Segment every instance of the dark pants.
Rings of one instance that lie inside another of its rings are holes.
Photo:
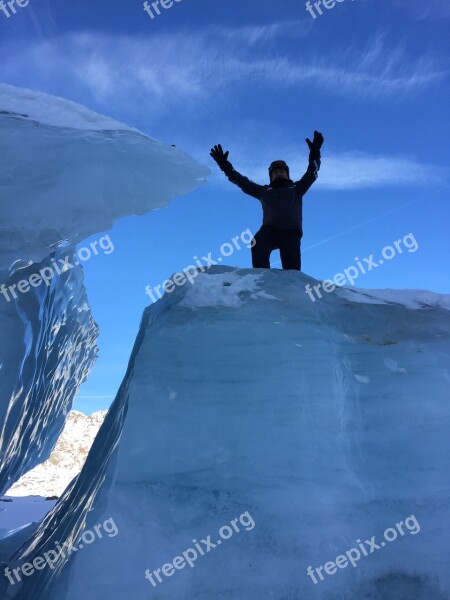
[[[254,238],[256,242],[251,248],[252,254],[252,264],[253,268],[270,268],[270,255],[273,250],[279,249],[283,269],[290,269],[301,270],[301,260],[300,245],[301,235],[299,230],[289,229],[278,229],[265,225],[255,234]]]

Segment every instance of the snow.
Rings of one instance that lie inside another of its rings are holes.
[[[373,304],[398,304],[413,309],[431,307],[439,307],[450,311],[450,295],[445,295],[423,290],[406,290],[384,289],[380,290],[357,288],[346,286],[337,289],[338,295],[353,302]]]
[[[78,475],[81,470],[94,439],[106,415],[106,411],[98,411],[88,416],[78,411],[72,410],[67,417],[63,431],[56,444],[49,459],[28,472],[5,493],[14,497],[35,495],[60,497],[71,481]]]
[[[258,282],[261,276],[252,274],[241,276],[234,274],[221,274],[213,275],[202,273],[198,270],[196,275],[193,275],[193,281],[195,285],[188,285],[185,295],[179,306],[189,307],[194,310],[199,308],[212,307],[226,307],[239,308],[243,303],[249,299],[260,297],[262,298],[275,299],[272,295],[259,291]]]
[[[113,517],[120,533],[115,537],[87,547],[74,558],[61,558],[53,570],[41,571],[24,581],[20,600],[94,600],[101,594],[113,599],[158,597],[162,599],[301,598],[327,600],[407,597],[440,599],[450,596],[448,525],[450,518],[448,478],[450,463],[450,406],[448,402],[450,339],[450,324],[443,297],[421,309],[423,295],[396,293],[396,302],[370,303],[349,301],[339,290],[311,303],[304,286],[316,281],[302,273],[272,270],[254,271],[215,266],[192,284],[186,284],[146,309],[124,380],[80,474],[36,532],[9,561],[12,566],[32,560],[59,542],[78,539],[82,531]],[[359,562],[357,568],[346,568],[315,585],[305,573],[308,566],[318,567],[355,546],[357,539],[379,538],[385,529],[415,514],[421,533],[402,537]],[[250,531],[239,533],[197,562],[153,587],[144,576],[145,569],[156,570],[209,534],[215,542],[219,528],[248,510],[257,525]],[[211,284],[206,305],[195,290],[207,288]],[[388,596],[381,591],[389,581]]]
[[[397,362],[391,359],[383,359],[385,364],[391,371],[401,373],[407,373],[406,369],[402,367],[399,367]]]
[[[137,129],[128,126],[106,116],[94,112],[76,103],[63,98],[49,95],[45,93],[23,88],[18,88],[14,86],[2,83],[0,87],[0,102],[1,110],[18,119],[33,121],[37,123],[58,127],[68,127],[80,130],[100,131],[115,130],[133,131],[139,133]]]
[[[6,495],[0,498],[0,539],[2,539],[6,533],[12,535],[25,528],[42,520],[45,516],[55,505],[56,499],[51,500],[44,497],[35,495],[16,497],[10,495]]]

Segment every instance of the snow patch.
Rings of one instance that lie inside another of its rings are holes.
[[[239,275],[236,271],[231,273],[215,274],[199,273],[194,282],[186,291],[184,298],[180,301],[179,305],[195,310],[196,309],[208,307],[218,307],[239,308],[250,299],[255,299],[259,298],[264,299],[276,300],[275,296],[266,293],[260,290],[259,286],[262,275]]]
[[[335,293],[339,296],[352,302],[371,304],[397,304],[412,309],[417,309],[435,307],[439,307],[450,311],[450,295],[444,295],[424,290],[367,289],[344,286],[336,289]]]
[[[69,414],[63,431],[49,459],[28,472],[17,481],[7,492],[8,496],[28,496],[32,495],[60,497],[73,478],[77,476],[81,470],[94,439],[106,415],[106,411],[99,411],[88,416],[78,411],[72,410]]]
[[[0,114],[12,116],[19,119],[33,121],[52,126],[72,128],[82,130],[98,131],[113,130],[120,130],[140,133],[139,131],[113,119],[90,110],[83,106],[66,99],[30,89],[20,88],[6,84],[0,84]]]
[[[384,361],[385,365],[392,371],[395,372],[403,373],[407,373],[407,371],[405,368],[401,368],[399,367],[397,362],[391,359],[385,357]]]

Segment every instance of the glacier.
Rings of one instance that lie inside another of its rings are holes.
[[[47,459],[61,432],[79,386],[85,381],[96,359],[98,328],[91,314],[83,281],[83,270],[81,266],[77,266],[50,280],[48,286],[31,287],[26,294],[17,293],[17,299],[0,297],[0,449],[0,495],[5,493],[22,475]],[[52,265],[70,252],[69,248],[56,250],[41,262],[15,268],[13,272],[2,281],[7,288]],[[0,538],[6,534],[0,523]]]
[[[304,288],[319,282],[302,272],[214,266],[145,309],[125,376],[81,470],[46,516],[11,528],[0,523],[0,599],[10,600],[90,600],[107,593],[111,600],[161,598],[296,600],[444,600],[450,597],[449,548],[450,497],[449,320],[450,297],[417,290],[367,290],[342,287],[312,303]],[[7,287],[74,251],[87,236],[109,230],[118,219],[155,210],[204,183],[209,171],[178,149],[63,98],[0,84],[0,283]],[[90,311],[81,264],[10,302],[0,295],[0,481],[3,492],[28,471],[48,458],[65,424],[75,394],[96,362],[98,328]],[[337,568],[338,558],[351,552],[355,563]],[[396,540],[380,542],[388,530],[396,534]],[[401,523],[404,530],[400,536],[393,528]]]
[[[0,83],[0,151],[2,158],[0,166],[0,269],[6,269],[17,260],[42,261],[49,253],[49,247],[68,239],[74,246],[93,234],[109,230],[118,219],[130,215],[142,215],[167,205],[174,197],[186,194],[205,182],[209,169],[197,163],[182,151],[145,135],[137,130],[64,99]]]
[[[0,485],[2,494],[25,473],[48,458],[62,430],[76,393],[92,368],[96,357],[98,328],[92,317],[83,281],[83,267],[74,261],[75,246],[90,235],[109,230],[118,219],[128,215],[141,215],[165,206],[175,197],[189,192],[204,183],[209,170],[178,149],[151,138],[140,131],[67,100],[36,91],[0,84],[0,245]],[[25,293],[9,293],[10,287],[47,268],[55,271],[54,264],[66,258],[70,259],[71,268],[52,278],[49,284],[32,287]],[[0,523],[0,537],[10,534]]]
[[[301,272],[215,266],[145,309],[124,379],[81,471],[51,511],[26,539],[18,533],[9,537],[9,555],[0,544],[0,568],[17,568],[47,554],[52,564],[10,585],[3,576],[3,597],[39,600],[93,600],[104,594],[113,600],[161,598],[313,600],[443,600],[450,596],[449,547],[450,488],[449,383],[450,333],[449,296],[417,291],[339,289],[312,303],[304,288],[318,281]],[[314,583],[306,572],[358,547],[357,540],[381,540],[384,531],[413,517],[418,527],[345,568]],[[162,567],[209,535],[216,546],[193,562],[153,583],[144,576]],[[218,547],[218,531],[246,513],[255,525],[241,528]],[[82,543],[82,534],[113,518],[118,533]]]

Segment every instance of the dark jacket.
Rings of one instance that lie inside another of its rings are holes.
[[[294,182],[290,179],[277,179],[268,185],[260,185],[255,183],[235,170],[229,161],[224,171],[230,181],[237,185],[247,194],[260,200],[263,211],[263,224],[279,229],[296,229],[303,235],[302,224],[302,198],[317,178],[320,167],[320,159],[314,160],[310,157],[309,164],[306,172],[299,181]]]

